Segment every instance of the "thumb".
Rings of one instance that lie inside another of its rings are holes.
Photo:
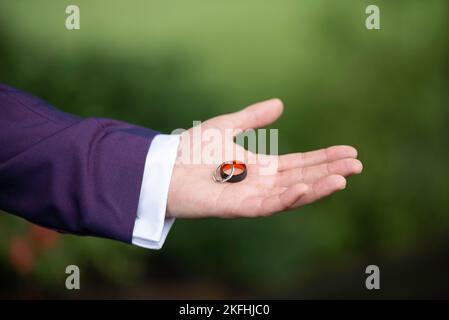
[[[283,111],[283,102],[279,99],[275,98],[257,103],[249,106],[239,111],[225,115],[219,117],[221,123],[231,126],[235,129],[239,129],[243,130],[260,128],[268,125],[274,122],[279,118]]]
[[[281,115],[283,111],[283,104],[281,100],[276,98],[257,103],[249,106],[241,110],[230,115],[233,121],[235,128],[241,129],[243,130],[261,128],[271,124],[277,120]]]

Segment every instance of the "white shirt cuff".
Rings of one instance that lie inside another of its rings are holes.
[[[161,134],[154,137],[149,149],[146,159],[141,189],[136,218],[133,232],[132,243],[138,246],[150,249],[160,249],[164,243],[168,233],[174,222],[175,218],[166,218],[166,209],[170,182],[179,144],[179,135],[163,135]]]

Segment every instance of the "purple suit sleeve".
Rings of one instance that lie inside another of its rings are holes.
[[[32,222],[58,231],[109,238],[126,242],[131,242],[146,157],[150,144],[157,132],[133,125],[114,120],[97,118],[80,118],[57,110],[42,100],[10,87],[0,84],[0,209],[24,218]]]

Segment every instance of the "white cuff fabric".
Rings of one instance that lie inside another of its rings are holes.
[[[160,249],[164,243],[168,233],[174,222],[175,218],[166,218],[166,209],[170,182],[180,139],[180,135],[165,135],[161,134],[154,137],[149,149],[146,159],[141,189],[136,219],[133,232],[132,243],[138,246],[150,249]]]

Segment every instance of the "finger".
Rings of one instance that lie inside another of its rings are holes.
[[[221,116],[217,118],[217,122],[223,123],[230,127],[230,128],[243,130],[259,128],[266,126],[274,122],[279,118],[283,111],[283,104],[281,100],[277,99],[271,99],[251,105],[237,112]]]
[[[331,162],[313,166],[292,169],[279,172],[276,178],[276,186],[281,187],[287,187],[300,182],[310,184],[326,176],[334,174],[340,175],[344,177],[347,177],[352,175],[361,173],[363,166],[361,162],[357,159],[349,158],[342,159]]]
[[[295,153],[279,156],[278,165],[278,171],[288,170],[293,168],[309,166],[327,162],[329,162],[344,158],[357,158],[357,150],[351,146],[342,145],[338,146],[333,146],[326,148],[309,152],[301,153]]]
[[[255,197],[247,200],[246,205],[240,207],[245,214],[245,216],[255,217],[260,216],[268,216],[274,213],[286,210],[297,202],[298,202],[300,198],[308,193],[309,188],[306,184],[297,184],[285,189],[284,191],[280,192],[273,193],[262,197]]]
[[[346,179],[339,175],[332,175],[322,178],[317,181],[310,187],[308,192],[295,203],[291,208],[292,209],[308,204],[312,203],[316,201],[332,194],[335,192],[345,189],[346,185]]]

